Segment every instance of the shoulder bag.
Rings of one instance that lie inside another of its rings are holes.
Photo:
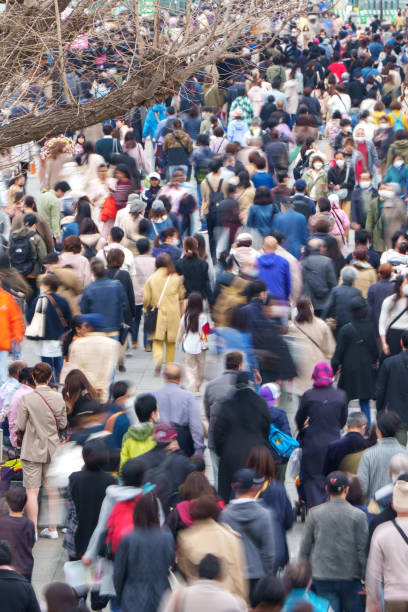
[[[170,275],[168,275],[162,291],[160,297],[158,301],[157,306],[149,308],[145,313],[144,324],[144,328],[147,332],[151,334],[155,332],[156,327],[157,323],[158,310],[170,278]]]
[[[54,299],[51,295],[46,295],[46,298],[50,301],[53,306],[64,329],[67,329],[69,326],[61,310]]]
[[[403,329],[392,329],[392,326],[408,311],[408,307],[405,307],[390,323],[387,328],[386,333],[386,341],[389,347],[390,347],[391,355],[396,354],[400,351],[400,342],[401,336]]]
[[[66,439],[62,432],[65,431],[60,429],[56,415],[54,410],[47,400],[46,400],[44,396],[36,390],[34,390],[34,393],[40,397],[47,406],[51,412],[54,418],[57,429],[58,435],[61,442],[66,440]]]
[[[47,305],[47,303],[44,299],[45,296],[41,296],[37,301],[34,314],[30,324],[27,326],[25,334],[27,339],[34,340],[40,340],[44,339],[45,331],[45,320]]]
[[[294,326],[310,340],[319,350],[322,354],[322,350],[318,343],[308,334],[300,327],[294,322],[293,321]]]
[[[401,528],[397,523],[395,519],[392,519],[392,523],[403,539],[408,545],[408,536]]]

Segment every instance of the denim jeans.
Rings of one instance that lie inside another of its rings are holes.
[[[142,316],[143,308],[143,304],[136,304],[136,315],[134,320],[132,323],[132,342],[138,342],[139,329]],[[143,329],[143,342],[145,349],[147,345],[152,345],[152,341],[148,339],[149,333]]]
[[[316,594],[324,599],[328,600],[334,612],[353,612],[357,603],[358,597],[358,593],[361,589],[361,582],[358,580],[313,580],[313,589]]]
[[[111,596],[110,603],[111,611],[114,612],[121,612],[120,609],[120,601],[117,596],[113,596],[112,598]]]
[[[58,383],[60,374],[63,364],[63,360],[62,356],[56,357],[47,357],[41,356],[41,360],[43,363],[47,363],[51,366],[52,370],[52,375],[51,382],[55,382]]]
[[[371,422],[370,413],[370,400],[368,399],[360,399],[359,402],[361,410],[366,416],[367,418],[367,423],[369,426]]]
[[[0,386],[4,384],[8,377],[8,362],[9,352],[4,350],[0,351]]]

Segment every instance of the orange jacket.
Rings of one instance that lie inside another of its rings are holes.
[[[21,311],[15,299],[6,291],[0,288],[0,351],[9,351],[11,347],[12,341],[21,342],[24,337],[24,323]]]
[[[117,208],[116,201],[112,196],[108,196],[105,200],[102,207],[101,214],[101,221],[105,222],[110,219],[116,219]]]

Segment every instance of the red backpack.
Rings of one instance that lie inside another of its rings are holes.
[[[143,496],[143,492],[134,498],[116,503],[112,509],[108,519],[105,532],[106,534],[105,544],[107,557],[113,559],[116,553],[121,540],[127,535],[133,531],[134,527],[133,518],[133,514],[136,503]]]

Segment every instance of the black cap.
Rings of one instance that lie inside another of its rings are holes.
[[[235,473],[233,478],[232,483],[238,490],[245,492],[249,490],[252,486],[257,485],[262,485],[266,479],[263,476],[256,473],[250,469],[240,469]]]
[[[350,486],[350,482],[348,478],[344,472],[338,471],[334,471],[329,474],[326,478],[325,483],[329,493],[338,494],[342,492],[346,487]]]
[[[37,222],[37,217],[33,213],[29,213],[24,215],[24,225],[28,227],[30,227],[36,224]]]

